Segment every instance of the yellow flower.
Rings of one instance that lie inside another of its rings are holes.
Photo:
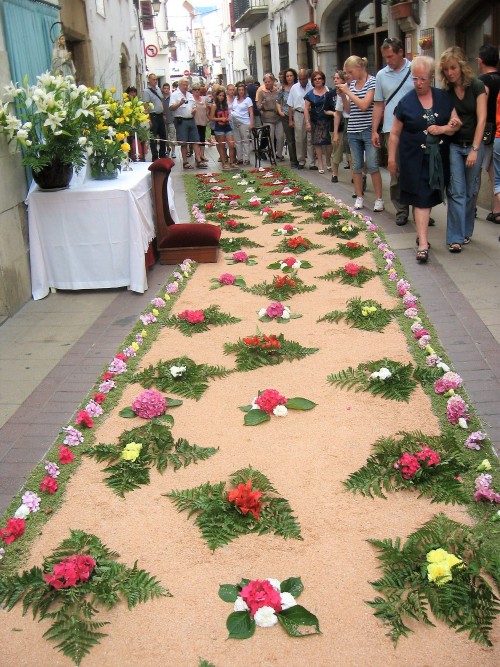
[[[159,313],[158,309],[154,308],[152,311],[152,312],[155,317],[159,315]]]
[[[121,150],[126,153],[130,152],[131,148],[129,144],[125,142],[121,144]]]
[[[444,549],[440,548],[438,549],[429,551],[426,556],[427,561],[430,563],[437,563],[441,561],[446,560],[449,554]]]
[[[311,196],[307,195],[305,196],[304,196],[303,200],[306,201],[313,200],[313,197]]]
[[[141,336],[144,338],[145,337],[147,337],[148,333],[146,329],[143,329],[141,332]]]
[[[138,457],[142,448],[142,444],[140,443],[131,442],[127,444],[121,453],[121,458],[124,460],[134,462]]]
[[[481,463],[477,468],[477,471],[486,471],[491,470],[491,464],[488,459],[484,459]]]
[[[125,134],[123,133],[118,133],[117,132],[116,137],[119,141],[121,141],[125,138]]]
[[[447,582],[452,580],[452,576],[451,571],[446,562],[447,561],[442,561],[435,563],[430,563],[427,567],[428,579],[430,582],[434,582],[439,586],[444,584]]]
[[[110,90],[111,93],[115,93],[116,92],[116,88],[115,87],[111,87]]]
[[[138,351],[140,347],[138,343],[134,341],[133,343],[132,341],[131,347],[136,351]]]
[[[170,300],[171,297],[169,296],[171,295],[165,294],[164,297],[165,300]]]
[[[115,119],[115,123],[118,124],[122,124],[126,121],[125,120],[123,117],[119,117]]]

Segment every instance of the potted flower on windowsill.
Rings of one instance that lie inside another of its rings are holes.
[[[0,105],[0,132],[5,134],[9,142],[15,141],[18,146],[22,147],[23,155],[22,163],[32,169],[34,179],[42,189],[57,189],[69,186],[74,168],[77,172],[85,164],[86,158],[85,138],[94,128],[96,124],[94,109],[101,99],[95,92],[83,85],[77,86],[72,77],[55,76],[47,72],[37,77],[36,85],[29,86],[26,76],[21,87],[11,84],[4,89],[3,105]],[[9,112],[9,103],[14,103],[16,114]]]
[[[320,33],[319,26],[315,23],[309,23],[304,26],[303,30],[305,38],[308,40],[309,44],[314,45],[318,44],[320,41]]]

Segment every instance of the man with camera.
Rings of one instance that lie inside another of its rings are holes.
[[[187,78],[180,78],[177,91],[171,93],[170,100],[170,109],[173,113],[177,139],[181,146],[181,150],[183,165],[183,169],[194,169],[187,158],[187,150],[188,144],[193,143],[196,165],[198,169],[207,169],[207,164],[200,157],[199,134],[195,124],[194,115],[196,111],[196,102],[193,96],[188,90],[189,83]]]
[[[143,100],[146,112],[149,114],[151,138],[150,143],[151,152],[153,161],[166,157],[166,130],[163,115],[163,106],[161,90],[158,86],[158,79],[155,73],[151,73],[148,77],[148,85],[143,94]]]

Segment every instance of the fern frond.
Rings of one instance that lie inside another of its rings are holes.
[[[76,666],[80,665],[83,658],[90,653],[91,648],[100,643],[101,639],[108,635],[97,631],[109,623],[105,622],[97,622],[86,620],[74,614],[64,614],[59,617],[43,635],[47,639],[59,642],[55,647],[66,656],[73,660]]]

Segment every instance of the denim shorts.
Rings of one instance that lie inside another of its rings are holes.
[[[353,161],[353,173],[362,173],[365,161],[368,173],[375,173],[379,171],[378,154],[378,149],[373,146],[371,139],[372,133],[370,127],[360,132],[348,132],[347,135],[351,154]]]
[[[185,143],[194,143],[199,142],[199,136],[198,131],[195,124],[194,118],[175,118],[174,120],[176,132],[177,141]]]
[[[230,127],[222,129],[220,128],[215,128],[212,133],[216,136],[225,136],[231,134],[233,134],[233,129],[231,125]]]

